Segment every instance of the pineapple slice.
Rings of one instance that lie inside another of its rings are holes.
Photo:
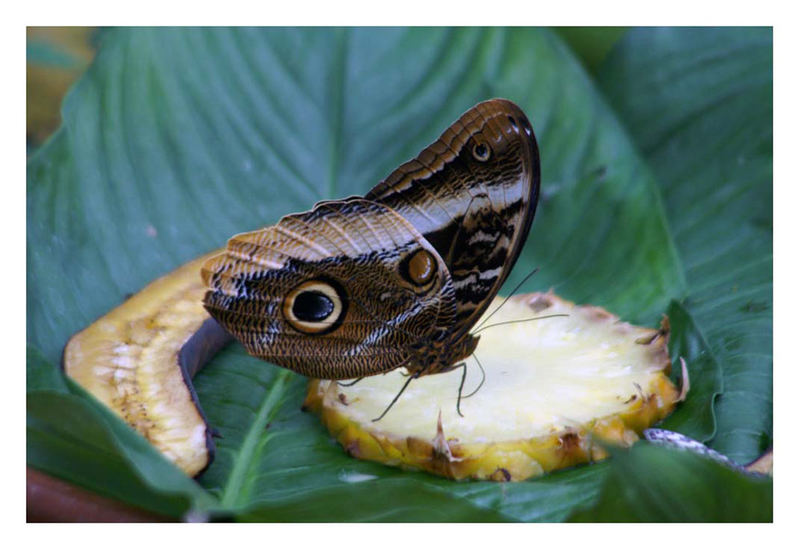
[[[373,422],[389,404],[405,381],[403,369],[363,379],[349,388],[328,380],[311,380],[304,406],[318,413],[329,431],[351,456],[424,471],[455,479],[524,480],[553,470],[606,457],[602,443],[631,445],[643,430],[668,415],[682,396],[668,378],[670,362],[667,350],[668,326],[665,319],[661,330],[631,326],[599,307],[574,305],[550,293],[537,293],[512,297],[487,324],[496,325],[482,331],[476,354],[485,371],[485,382],[475,394],[460,401],[461,417],[455,407],[463,373],[461,369],[412,381],[405,393],[381,420]],[[463,392],[466,396],[481,384],[482,374],[474,358],[469,358]],[[493,311],[503,300],[498,297],[488,311]],[[510,323],[539,316],[544,319]]]

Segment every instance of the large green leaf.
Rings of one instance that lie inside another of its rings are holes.
[[[309,208],[315,200],[363,193],[434,138],[467,107],[488,97],[503,96],[520,103],[533,123],[542,153],[543,195],[530,238],[508,285],[515,284],[536,265],[542,270],[523,290],[553,288],[568,299],[602,305],[630,320],[655,326],[668,307],[681,354],[689,361],[695,386],[684,414],[671,421],[671,428],[712,437],[716,423],[711,408],[727,366],[716,352],[708,363],[709,348],[729,335],[721,324],[711,333],[686,301],[700,275],[690,274],[660,173],[639,154],[640,147],[565,45],[551,32],[533,29],[212,29],[123,29],[107,33],[95,63],[65,101],[63,129],[28,163],[28,337],[47,362],[56,363],[67,337],[161,274],[222,243],[232,234],[274,222],[285,213]],[[235,344],[218,356],[196,379],[197,390],[210,422],[221,432],[216,461],[198,482],[215,496],[223,513],[250,520],[358,520],[433,521],[560,520],[595,501],[608,473],[607,463],[583,467],[518,484],[457,483],[352,460],[332,441],[314,417],[298,412],[305,386],[302,378],[249,357]],[[691,162],[719,168],[730,159],[705,150]],[[703,114],[669,102],[689,122]],[[762,418],[758,430],[771,432],[771,419]],[[667,100],[650,103],[654,113],[666,108]],[[53,471],[44,460],[30,460],[34,465]],[[742,124],[767,124],[771,121],[741,119]],[[654,55],[672,55],[664,44]],[[625,40],[617,50],[638,46]],[[57,474],[76,481],[63,467]],[[125,490],[109,491],[126,500]]]
[[[771,441],[772,427],[772,29],[729,28],[725,29],[675,29],[635,30],[626,37],[601,74],[604,89],[656,175],[687,287],[680,306],[702,348],[696,350],[682,349],[681,354],[696,358],[700,364],[716,364],[722,379],[717,405],[717,431],[712,443],[716,449],[743,463],[755,459]]]

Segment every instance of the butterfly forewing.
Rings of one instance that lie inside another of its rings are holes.
[[[211,259],[203,268],[203,276],[210,289],[203,300],[208,311],[254,355],[309,376],[340,379],[388,371],[408,362],[410,345],[426,339],[438,326],[452,324],[455,313],[454,293],[447,269],[435,249],[402,217],[383,205],[362,199],[322,202],[309,212],[287,216],[274,226],[232,237],[225,253]]]

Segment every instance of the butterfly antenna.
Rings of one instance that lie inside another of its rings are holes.
[[[413,380],[419,377],[419,373],[415,373],[414,375],[409,377],[406,381],[401,389],[388,406],[378,418],[372,419],[373,422],[377,422],[383,418],[393,406],[404,392],[412,380]]]
[[[475,331],[473,334],[478,334],[478,333],[490,328],[502,325],[525,322],[550,318],[559,317],[569,317],[569,314],[553,314],[549,315],[542,316],[523,319],[504,321],[488,325]]]
[[[474,357],[480,369],[482,375],[482,379],[478,386],[469,394],[463,397],[466,399],[473,396],[480,390],[484,383],[486,379],[485,371],[481,363],[473,352],[473,357]]]
[[[512,297],[521,286],[537,272],[538,272],[539,268],[538,267],[533,269],[530,273],[523,278],[521,282],[517,284],[509,295],[504,299],[502,303],[487,316],[475,330],[479,330],[499,309],[503,307],[508,300]]]

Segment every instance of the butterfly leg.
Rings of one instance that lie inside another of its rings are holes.
[[[456,409],[459,416],[464,417],[460,409],[460,404],[462,397],[462,393],[466,378],[467,371],[467,367],[466,362],[463,362],[453,367],[455,368],[462,368],[463,370],[461,380],[458,391],[458,395]]]
[[[388,406],[378,418],[372,419],[373,422],[377,422],[383,418],[393,406],[409,385],[411,381],[419,377],[420,372],[418,372],[408,377],[408,378],[401,389]]]
[[[471,397],[477,393],[485,382],[485,371],[477,357],[478,356],[472,355],[474,357],[481,371],[482,379],[477,388],[467,395],[462,395],[462,393],[466,378],[467,366],[466,362],[463,362],[454,366],[454,368],[463,368],[462,376],[458,392],[457,407],[457,412],[459,416],[464,417],[460,409],[460,405],[462,398],[465,399]]]
[[[357,383],[364,379],[366,377],[360,377],[358,378],[352,382],[347,383],[337,382],[338,385],[342,387],[349,387],[353,386]]]
[[[478,386],[469,394],[463,397],[466,399],[473,396],[480,390],[486,379],[485,371],[481,363],[473,352],[472,358],[473,356],[480,369],[482,375],[482,379]],[[462,383],[463,386],[463,380]]]

